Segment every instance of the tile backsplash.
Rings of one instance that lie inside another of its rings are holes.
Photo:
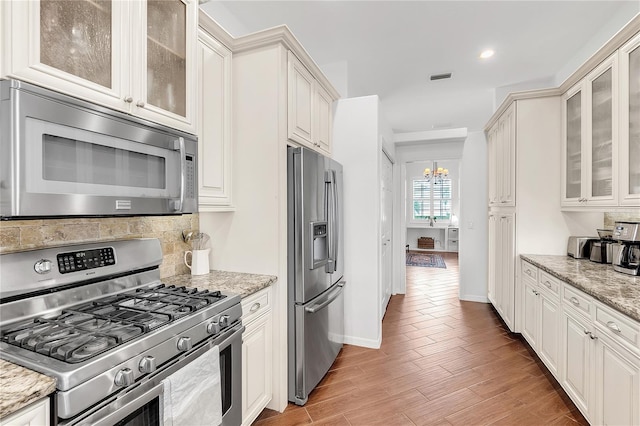
[[[613,227],[616,221],[627,221],[640,222],[640,211],[636,213],[604,213],[604,226],[608,228]]]
[[[198,214],[178,216],[155,216],[96,218],[50,219],[42,219],[11,221],[0,221],[0,253],[5,253],[30,249],[77,243],[137,238],[159,238],[162,244],[163,262],[160,268],[161,278],[182,274],[190,273],[183,261],[184,252],[191,247],[182,241],[182,231],[191,229],[197,230],[199,226],[199,219]]]

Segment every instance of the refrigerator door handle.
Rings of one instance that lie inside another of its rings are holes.
[[[341,281],[337,284],[337,288],[328,296],[327,300],[312,306],[305,307],[305,311],[312,314],[317,312],[321,310],[327,306],[337,298],[338,298],[344,289],[345,281]]]
[[[335,170],[325,171],[325,182],[327,185],[327,197],[326,205],[328,225],[328,230],[329,234],[328,238],[329,242],[328,247],[328,261],[326,265],[326,273],[332,274],[336,271],[338,231],[337,226],[337,186]]]

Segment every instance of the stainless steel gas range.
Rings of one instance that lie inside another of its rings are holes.
[[[54,421],[61,425],[92,424],[129,424],[162,425],[166,401],[164,397],[166,379],[217,346],[219,353],[220,400],[223,426],[241,424],[241,356],[242,332],[240,296],[234,294],[163,285],[159,277],[159,266],[162,261],[161,245],[156,238],[76,245],[0,255],[0,357],[57,379]]]

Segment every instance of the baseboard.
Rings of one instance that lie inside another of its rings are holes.
[[[459,298],[460,300],[467,301],[485,303],[490,303],[489,299],[485,296],[471,295],[460,295]]]
[[[380,349],[382,339],[381,336],[377,339],[367,339],[351,336],[344,336],[344,343],[346,344],[358,346],[375,349]]]

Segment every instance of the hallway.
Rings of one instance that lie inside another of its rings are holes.
[[[303,408],[290,404],[282,414],[266,409],[253,424],[257,426],[276,425],[321,424],[326,425],[498,425],[574,425],[587,423],[560,387],[518,336],[507,333],[489,304],[458,301],[458,254],[444,253],[447,269],[407,266],[407,294],[392,296],[383,323],[383,343],[379,350],[346,345],[329,372],[310,396],[308,403]]]

